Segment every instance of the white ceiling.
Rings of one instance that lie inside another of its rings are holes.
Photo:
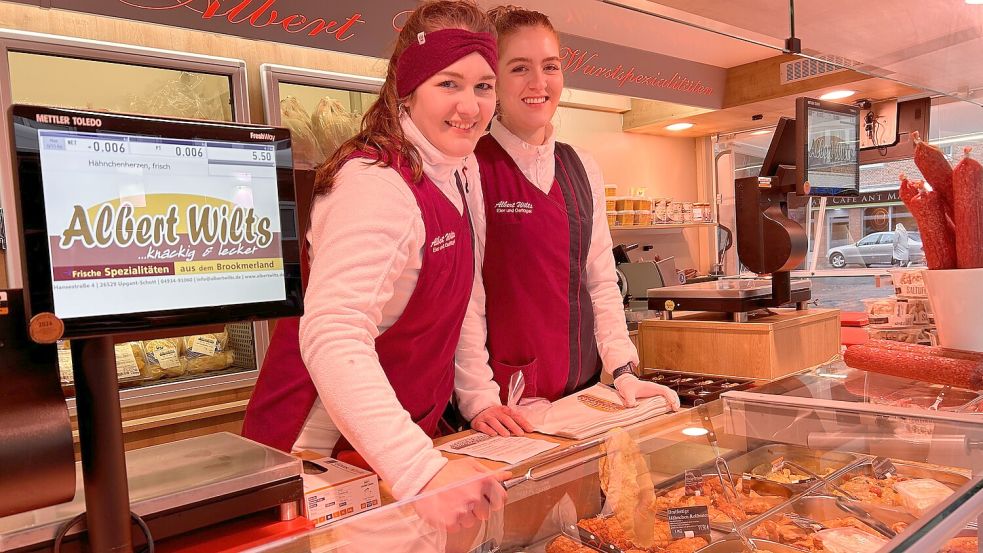
[[[959,94],[977,101],[983,100],[983,92],[973,95],[974,88],[983,88],[983,64],[980,60],[983,49],[983,5],[968,5],[962,0],[885,0],[873,2],[857,2],[853,0],[801,0],[795,4],[796,35],[801,39],[804,52],[842,56],[876,68],[873,73],[941,92]],[[720,21],[748,32],[779,39],[787,38],[789,29],[788,0],[659,0],[645,2],[655,8],[671,7],[698,16]]]
[[[631,11],[596,0],[522,0],[521,6],[546,13],[559,32],[581,36],[725,68],[743,64],[778,55],[779,51]],[[671,8],[655,6],[645,0],[617,0],[621,3],[652,11],[673,17],[746,34],[777,45],[782,42],[772,38],[727,27],[714,21]],[[479,0],[479,4],[489,7],[501,4],[503,0]]]

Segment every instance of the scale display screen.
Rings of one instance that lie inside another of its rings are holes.
[[[280,209],[295,202],[289,134],[283,129],[234,124],[187,121],[14,105],[12,115],[21,220],[32,312],[51,311],[66,322],[66,336],[293,315],[300,314],[300,281],[296,228],[284,229]]]

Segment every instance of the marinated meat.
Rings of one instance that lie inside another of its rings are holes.
[[[977,553],[979,549],[978,538],[976,537],[961,537],[949,541],[939,553]]]

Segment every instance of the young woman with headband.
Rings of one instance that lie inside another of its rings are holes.
[[[416,9],[401,30],[378,101],[365,114],[361,132],[343,145],[318,171],[305,252],[309,260],[304,317],[279,322],[245,417],[243,435],[284,450],[305,449],[329,452],[344,459],[354,449],[389,486],[397,500],[466,480],[424,516],[450,529],[470,526],[503,504],[505,493],[494,475],[472,459],[448,461],[432,446],[440,418],[453,392],[454,354],[472,287],[474,266],[471,224],[464,189],[476,171],[465,165],[494,112],[497,57],[494,26],[472,1],[428,1]]]
[[[457,359],[457,391],[461,413],[472,420],[472,427],[485,433],[507,435],[531,430],[526,420],[502,404],[507,396],[511,376],[521,370],[525,381],[525,396],[544,397],[552,401],[597,382],[602,369],[612,375],[616,389],[626,406],[633,406],[639,398],[662,395],[673,410],[680,405],[675,392],[663,386],[639,380],[633,373],[639,357],[629,338],[612,255],[612,242],[606,218],[603,177],[597,164],[587,153],[557,141],[552,121],[564,87],[558,36],[546,15],[512,6],[501,6],[488,12],[498,29],[499,53],[497,91],[500,110],[489,135],[482,138],[476,150],[482,186],[472,186],[470,195],[480,267]]]

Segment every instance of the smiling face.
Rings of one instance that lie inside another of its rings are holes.
[[[496,101],[495,84],[496,80],[493,70],[479,54],[471,53],[442,70],[420,85],[410,96],[406,103],[410,118],[432,145],[446,155],[453,157],[464,157],[471,154],[493,115]]]
[[[559,55],[559,44],[555,34],[541,25],[522,28],[499,40],[500,51],[499,76],[497,88],[502,123],[514,134],[529,143],[538,145],[545,142],[548,126],[558,106],[564,82]]]

